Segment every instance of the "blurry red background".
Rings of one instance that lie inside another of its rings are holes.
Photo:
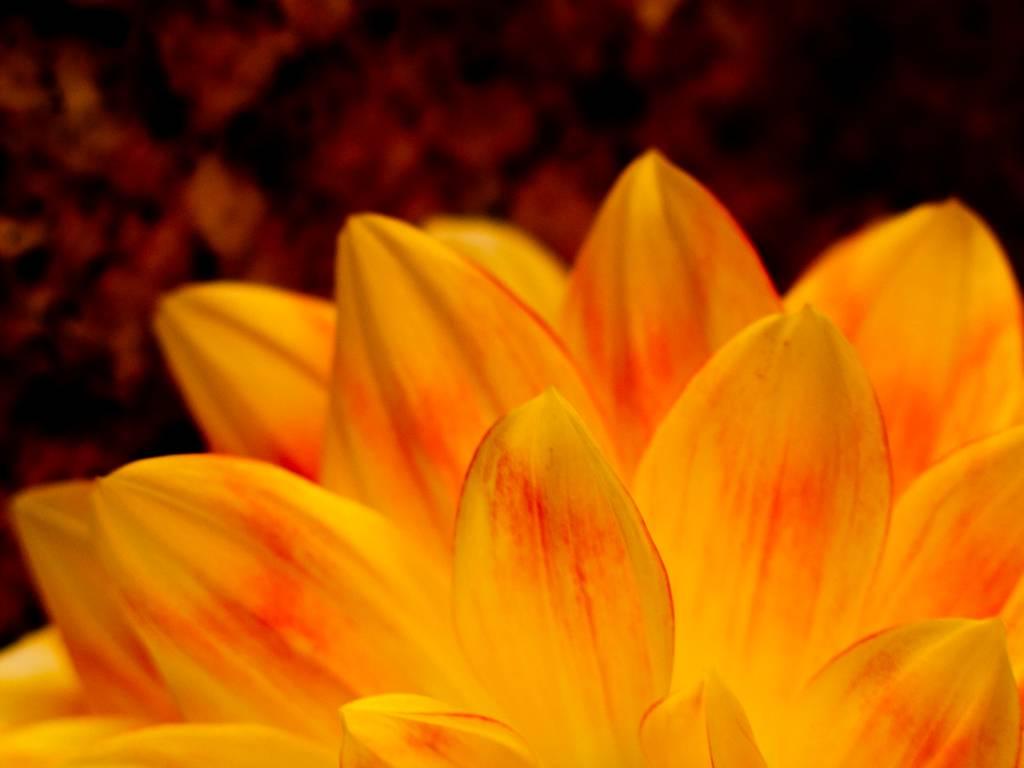
[[[960,196],[990,221],[1020,268],[1024,247],[1024,5],[1014,2],[780,2],[756,4],[684,0],[656,34],[635,25],[627,1],[474,2],[303,0],[81,0],[5,0],[0,15],[0,497],[31,483],[100,473],[142,455],[196,449],[200,444],[154,348],[147,321],[158,294],[185,281],[232,276],[330,294],[334,237],[347,212],[370,209],[415,219],[437,211],[484,213],[513,219],[571,259],[599,200],[623,165],[642,149],[654,145],[707,183],[744,224],[782,289],[827,241],[884,212],[951,195]],[[0,641],[41,620],[7,532],[0,526]]]

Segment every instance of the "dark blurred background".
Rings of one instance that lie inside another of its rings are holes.
[[[3,0],[0,19],[0,499],[27,484],[104,472],[139,455],[197,449],[200,444],[154,348],[147,321],[158,294],[185,281],[234,276],[330,294],[334,234],[349,211],[371,209],[413,219],[441,210],[510,217],[571,260],[598,202],[627,160],[654,145],[710,185],[747,229],[781,289],[831,239],[882,213],[946,195],[959,195],[988,219],[1020,266],[1024,248],[1024,4],[1017,2],[707,2],[682,0],[658,30],[637,24],[629,1],[468,2],[305,0],[82,0]],[[7,532],[0,535],[0,641],[41,620]]]

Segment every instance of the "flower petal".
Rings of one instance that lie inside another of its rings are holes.
[[[599,423],[578,374],[548,328],[500,285],[466,259],[418,229],[381,216],[365,215],[351,218],[340,236],[338,266],[338,345],[324,477],[326,486],[358,498],[397,518],[445,559],[450,559],[451,533],[460,487],[475,446],[496,419],[553,383],[589,415],[591,425]]]
[[[92,482],[61,483],[32,489],[16,496],[12,504],[13,525],[50,617],[59,627],[91,708],[98,712],[138,715],[143,713],[155,719],[175,718],[178,713],[148,653],[127,620],[113,590],[109,575],[98,558],[92,539]]]
[[[319,473],[327,405],[327,389],[334,344],[334,307],[330,302],[269,287],[228,282],[217,282],[189,286],[169,294],[161,303],[154,322],[157,335],[170,366],[194,414],[214,451],[254,457],[277,463],[311,478]]]
[[[338,764],[334,749],[308,742],[290,734],[266,727],[245,724],[213,725],[184,724],[160,726],[142,729],[108,739],[66,764],[66,768],[196,768],[210,766],[229,768],[335,768]]]
[[[0,652],[0,729],[16,725],[80,714],[84,712],[85,704],[80,686],[59,636],[54,628],[46,628],[27,635]]]
[[[556,320],[565,294],[567,283],[566,271],[555,255],[527,233],[508,223],[480,217],[437,216],[426,221],[423,226],[426,231],[487,270],[546,321],[553,324]]]
[[[1024,427],[1017,427],[967,446],[923,473],[913,482],[895,506],[885,552],[872,597],[868,618],[872,629],[906,621],[941,616],[991,617],[999,613],[1024,571]]]
[[[639,764],[637,725],[649,705],[667,692],[672,664],[672,607],[663,566],[633,503],[574,412],[559,395],[549,391],[499,421],[480,445],[467,477],[455,532],[455,623],[467,653],[512,726],[524,735],[545,766],[613,765],[625,767]]]
[[[663,422],[640,465],[635,484],[637,498],[670,574],[677,623],[676,680],[680,688],[714,667],[737,693],[758,725],[758,715],[851,639],[861,599],[882,550],[889,509],[889,476],[883,429],[871,388],[851,348],[827,320],[807,308],[800,313],[763,319],[725,346],[694,379]]]
[[[648,768],[765,768],[765,761],[757,746],[748,720],[739,702],[717,677],[711,675],[693,690],[673,694],[659,702],[645,715],[641,727],[641,739]]]
[[[782,758],[772,762],[782,768],[864,768],[1015,768],[1020,731],[1019,704],[1005,649],[1005,635],[999,621],[940,620],[913,624],[887,631],[858,643],[829,663],[813,680],[796,706],[783,741]]]
[[[43,721],[0,733],[0,765],[12,768],[47,768],[60,765],[96,744],[137,726],[135,721],[105,717],[79,717]]]
[[[424,697],[408,695],[388,695],[353,701],[342,708],[344,731],[341,765],[348,768],[529,768],[537,764],[528,748],[516,733],[498,721],[462,711]]]
[[[587,374],[601,384],[627,466],[633,466],[659,422],[694,373],[718,347],[753,320],[779,310],[776,294],[752,246],[721,204],[694,179],[669,163],[659,152],[650,151],[630,165],[615,184],[598,215],[572,270],[562,324],[563,335]]]
[[[336,705],[356,696],[391,689],[424,690],[454,697],[462,693],[458,652],[449,622],[447,582],[384,516],[338,497],[278,467],[245,459],[204,455],[153,459],[130,465],[99,482],[96,497],[99,539],[134,621],[189,720],[245,720],[279,726],[318,737],[337,736]]]
[[[902,490],[915,475],[946,453],[974,439],[994,432],[1012,423],[1021,386],[1022,368],[1021,304],[1011,268],[999,244],[982,220],[959,202],[923,205],[869,228],[833,246],[792,290],[786,303],[797,307],[809,301],[831,317],[856,347],[877,392],[888,431],[897,490]]]

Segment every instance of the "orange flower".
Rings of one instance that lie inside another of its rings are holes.
[[[227,283],[188,287],[165,299],[156,319],[160,341],[215,454],[143,460],[100,480],[29,490],[14,503],[16,528],[75,671],[50,630],[0,658],[0,756],[30,754],[36,765],[133,766],[195,765],[308,766],[405,766],[676,767],[1015,768],[1021,729],[1015,669],[1024,673],[1024,450],[1021,301],[1005,256],[984,223],[957,202],[922,206],[840,242],[780,301],[741,230],[708,191],[654,152],[629,167],[611,192],[569,274],[537,244],[504,224],[441,218],[420,229],[372,214],[352,217],[339,238],[336,305],[267,288]]]

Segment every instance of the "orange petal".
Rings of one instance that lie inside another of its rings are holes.
[[[612,765],[624,767],[640,764],[637,726],[648,705],[667,692],[672,664],[672,608],[663,566],[634,505],[577,416],[559,395],[549,391],[499,421],[482,443],[470,468],[461,502],[455,541],[455,621],[467,654],[513,726],[527,739],[545,766]]]
[[[355,696],[392,689],[425,690],[450,697],[462,694],[459,657],[448,618],[447,583],[384,516],[338,497],[273,465],[237,458],[203,455],[153,459],[130,465],[99,482],[96,497],[98,536],[130,612],[187,717],[193,720],[244,720],[279,726],[316,737],[337,736],[336,705]]]
[[[92,482],[69,482],[40,487],[18,494],[11,505],[14,527],[49,615],[59,626],[91,707],[96,711],[135,715],[144,714],[156,719],[176,717],[178,711],[163,684],[148,653],[127,620],[113,590],[109,576],[97,556],[92,538]]]
[[[728,689],[713,674],[693,690],[673,694],[661,701],[646,714],[641,726],[641,740],[648,768],[765,768],[766,764],[757,746],[748,720],[740,704]]]
[[[692,381],[656,434],[637,471],[636,495],[670,574],[677,621],[676,678],[679,687],[714,667],[740,696],[757,723],[757,715],[850,639],[862,597],[882,550],[889,510],[889,476],[882,424],[868,381],[848,344],[828,321],[808,308],[800,313],[763,319],[725,346]]]
[[[815,677],[799,701],[783,737],[782,758],[772,762],[781,768],[864,768],[1015,768],[1021,724],[1017,696],[1005,649],[1005,634],[999,621],[942,620],[904,626],[861,641],[831,662]]]
[[[0,733],[0,764],[6,768],[48,768],[65,765],[67,761],[98,743],[137,726],[136,722],[117,718],[95,717],[80,717],[49,720]]]
[[[492,719],[464,712],[427,698],[408,695],[389,695],[357,700],[343,707],[344,737],[340,764],[346,768],[529,768],[537,764],[519,736],[506,726]]]
[[[586,373],[602,386],[627,466],[633,466],[659,422],[689,379],[716,349],[752,321],[779,308],[776,294],[750,243],[720,203],[693,178],[670,164],[661,154],[651,151],[632,163],[619,178],[601,209],[571,274],[562,327],[563,334]]]
[[[327,383],[330,373],[334,339],[334,306],[326,301],[268,287],[227,282],[190,285],[163,298],[155,319],[156,333],[170,366],[194,414],[214,451],[254,457],[277,463],[311,478],[319,472],[327,407]]]
[[[958,202],[923,205],[871,227],[831,247],[786,298],[791,307],[811,302],[832,318],[857,349],[878,394],[891,445],[896,488],[901,491],[914,476],[938,458],[973,439],[992,433],[1012,423],[1021,387],[1022,369],[1021,305],[1013,274],[999,243],[978,216]]]
[[[938,616],[965,616],[982,618],[998,614],[1024,571],[1024,427],[1017,427],[968,446],[926,471],[908,489],[895,506],[884,558],[872,595],[868,618],[872,628]]]
[[[0,728],[80,714],[84,711],[85,705],[81,689],[59,636],[52,627],[29,634],[0,652]]]
[[[338,266],[338,351],[324,477],[326,486],[367,502],[400,520],[446,558],[450,558],[451,534],[459,490],[476,444],[496,419],[553,383],[597,422],[580,378],[547,327],[501,286],[471,262],[414,227],[381,216],[365,215],[351,218],[340,236]]]
[[[231,768],[335,768],[338,764],[335,750],[324,746],[310,743],[287,733],[264,727],[245,724],[217,725],[167,725],[142,729],[111,738],[87,750],[61,768]]]
[[[1022,700],[1024,700],[1024,577],[1018,583],[1001,610],[1000,617],[1006,627],[1008,652],[1014,675],[1018,683]]]
[[[555,322],[563,300],[567,283],[566,271],[555,255],[528,234],[511,224],[485,218],[471,217],[437,216],[425,222],[424,227],[426,231],[484,268],[498,279],[526,304],[550,324]]]

